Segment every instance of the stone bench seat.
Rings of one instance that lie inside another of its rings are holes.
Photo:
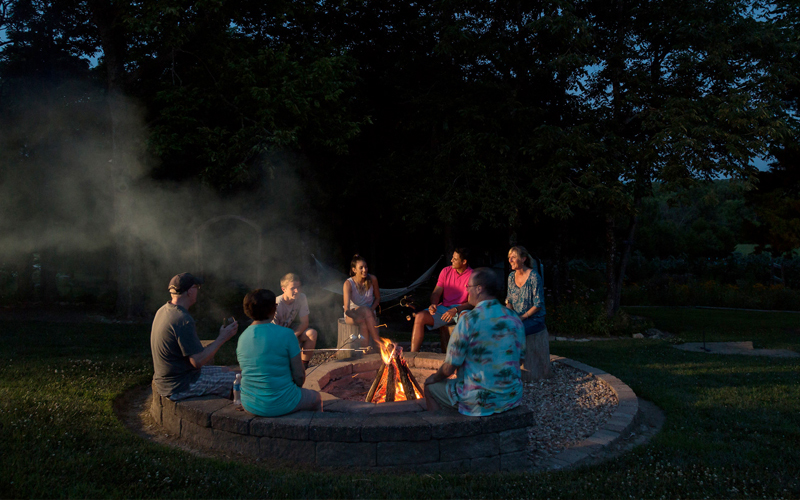
[[[529,441],[527,427],[533,424],[533,413],[522,407],[487,417],[467,417],[451,410],[424,412],[424,400],[377,404],[338,399],[323,390],[330,380],[357,373],[376,371],[381,361],[379,355],[370,355],[358,360],[326,363],[310,374],[304,387],[322,392],[325,412],[299,412],[279,417],[258,417],[236,408],[230,400],[217,397],[203,397],[174,402],[153,390],[151,413],[156,422],[168,432],[198,446],[255,457],[326,467],[356,467],[377,470],[403,469],[412,471],[491,472],[529,469],[528,445]],[[444,355],[429,353],[406,353],[408,366],[435,370],[441,363]]]
[[[325,412],[300,412],[274,418],[258,417],[237,409],[230,400],[216,397],[193,398],[176,403],[158,395],[154,387],[150,411],[157,424],[170,434],[197,446],[259,458],[304,464],[314,467],[351,467],[379,471],[409,470],[415,472],[489,472],[530,470],[528,427],[534,424],[532,412],[522,407],[487,417],[467,417],[451,410],[424,412],[424,401],[408,401],[377,404],[339,399],[324,391],[329,382],[348,376],[373,377],[382,362],[377,354],[357,360],[330,362],[310,371],[304,387],[322,392]],[[604,371],[567,358],[551,355],[551,359],[592,375],[610,387],[618,397],[618,405],[610,419],[590,436],[536,465],[536,470],[552,470],[575,466],[585,461],[600,449],[618,441],[634,427],[639,410],[637,395],[617,377]],[[432,371],[438,368],[445,357],[440,353],[404,353],[409,368]]]

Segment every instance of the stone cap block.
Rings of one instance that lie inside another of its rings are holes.
[[[605,375],[608,373],[598,368],[593,367],[581,362],[566,358],[561,358],[563,359],[558,360],[559,362],[577,369],[579,370],[596,376]]]
[[[352,373],[357,373],[373,371],[373,372],[379,369],[379,367],[383,364],[383,360],[379,354],[373,355],[368,355],[361,359],[353,363],[352,368]]]
[[[202,397],[186,399],[181,401],[176,405],[175,412],[177,416],[188,421],[204,427],[211,427],[211,414],[216,411],[224,407],[232,404],[231,400],[226,399],[215,396],[202,396]]]
[[[414,413],[423,411],[423,408],[419,404],[419,400],[409,400],[407,401],[391,402],[378,404],[374,404],[370,415],[405,413]]]
[[[533,412],[522,406],[500,413],[483,417],[470,417],[473,418],[479,418],[481,423],[483,433],[491,433],[531,426],[534,422],[534,417]]]
[[[604,446],[610,444],[620,438],[620,433],[607,430],[600,429],[590,436],[586,441]]]
[[[441,366],[443,362],[444,358],[441,354],[420,352],[415,358],[414,362],[414,366],[418,368],[431,369],[437,370]]]
[[[352,401],[338,399],[329,403],[323,403],[323,410],[326,412],[344,413],[363,414],[369,414],[374,410],[375,406],[374,404],[360,401]]]
[[[508,453],[526,450],[530,443],[528,428],[519,428],[505,431],[498,433],[499,446],[502,453]]]
[[[250,421],[250,434],[255,436],[264,437],[280,438],[296,440],[308,440],[310,422],[315,412],[303,411],[277,417],[257,417]]]
[[[327,373],[331,379],[335,379],[340,378],[346,375],[351,375],[353,372],[353,363],[350,361],[338,361],[329,363],[330,367],[327,371]]]
[[[377,443],[377,466],[395,466],[412,465],[439,461],[439,443],[436,439],[427,441],[413,442],[399,442],[393,441]]]
[[[175,414],[177,403],[165,396],[160,396],[160,401],[164,412],[170,414]]]
[[[151,388],[152,404],[159,406],[162,406],[161,399],[161,397],[157,390],[155,382],[151,382]]]
[[[258,437],[259,457],[266,459],[274,459],[307,464],[313,464],[316,460],[316,444],[312,441],[301,441],[278,438]]]
[[[361,467],[371,467],[375,466],[377,461],[376,452],[377,445],[374,443],[368,443],[320,442],[316,444],[316,463],[320,465],[344,467],[352,466]]]
[[[329,393],[322,391],[318,391],[323,402],[328,403],[335,401],[339,401],[340,399],[333,395]]]
[[[316,371],[316,370],[308,375],[303,385],[304,388],[312,390],[319,391],[330,381],[330,377],[327,371]]]
[[[487,457],[477,457],[470,460],[470,463],[466,470],[477,473],[495,473],[500,471],[500,456],[489,456]]]
[[[309,439],[315,441],[326,441],[357,442],[361,441],[361,429],[363,423],[367,417],[366,415],[355,415],[345,418],[340,414],[325,412],[316,412],[312,418],[309,427]]]
[[[228,432],[245,435],[249,435],[249,424],[256,416],[243,410],[241,406],[231,404],[223,407],[211,414],[211,426],[216,429]]]
[[[424,412],[420,414],[421,418],[431,425],[432,438],[436,439],[447,438],[471,436],[481,433],[481,423],[479,418],[463,416],[454,410],[439,410],[431,412]]]
[[[404,351],[403,353],[403,357],[405,360],[408,367],[411,368],[416,366],[416,361],[415,363],[416,358],[419,353],[417,352],[408,352]]]
[[[442,461],[451,461],[469,458],[494,457],[500,454],[500,449],[497,434],[488,434],[457,438],[444,439],[440,440],[440,457]]]
[[[554,458],[568,465],[573,465],[589,456],[589,454],[585,451],[578,450],[573,448],[570,448],[558,454]]]
[[[417,414],[407,414],[379,415],[371,415],[363,423],[361,431],[361,440],[367,442],[390,441],[423,441],[431,439],[431,427],[429,423],[425,421]]]
[[[531,468],[531,462],[527,450],[512,453],[500,454],[500,471],[516,471],[527,470]]]

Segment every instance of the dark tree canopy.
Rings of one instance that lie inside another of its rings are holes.
[[[5,125],[20,116],[19,97],[27,94],[64,100],[64,82],[88,82],[92,97],[69,95],[70,105],[97,115],[97,89],[102,87],[109,164],[105,167],[112,185],[124,185],[137,176],[127,158],[141,159],[151,180],[198,180],[222,193],[246,192],[278,182],[284,169],[297,169],[307,197],[303,210],[319,214],[318,230],[335,236],[343,250],[383,247],[386,261],[426,259],[457,243],[473,242],[493,251],[518,241],[563,264],[571,253],[592,251],[606,259],[609,315],[617,310],[629,255],[635,249],[640,214],[652,208],[654,193],[687,192],[722,177],[740,180],[746,190],[760,180],[765,199],[756,202],[762,233],[792,234],[792,191],[766,198],[772,178],[796,182],[780,172],[794,171],[798,75],[797,7],[794,2],[749,0],[687,0],[494,2],[441,0],[436,2],[279,0],[275,2],[162,0],[140,3],[89,0],[0,2],[0,108]],[[21,128],[4,136],[3,172],[13,171],[36,155],[29,148],[48,148]],[[773,174],[758,174],[751,161],[771,149],[781,165]],[[692,230],[716,237],[715,251],[730,246],[733,236],[700,225]],[[127,194],[112,191],[113,225],[119,226]],[[142,109],[143,129],[127,120],[131,107],[130,98]],[[355,231],[350,224],[353,206],[364,207],[358,217],[370,231]],[[294,165],[274,160],[276,153],[302,156]],[[658,238],[651,227],[642,234],[650,244]],[[136,243],[117,244],[123,262],[125,249]]]

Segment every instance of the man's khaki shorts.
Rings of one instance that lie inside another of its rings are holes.
[[[426,396],[430,395],[442,408],[455,409],[457,410],[457,405],[450,401],[446,386],[447,382],[447,379],[425,386],[425,390]]]

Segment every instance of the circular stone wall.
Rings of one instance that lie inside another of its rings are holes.
[[[157,424],[173,435],[199,446],[261,458],[281,460],[319,466],[368,468],[374,470],[455,471],[492,472],[530,469],[528,428],[533,422],[533,413],[522,407],[487,417],[467,417],[450,410],[424,411],[424,400],[405,401],[377,404],[339,399],[324,391],[331,381],[360,374],[374,374],[382,361],[376,353],[358,360],[330,362],[309,371],[304,387],[322,392],[325,412],[299,412],[275,418],[259,417],[238,409],[227,399],[212,397],[193,398],[176,403],[153,392],[150,411]],[[409,368],[415,371],[439,369],[445,355],[430,353],[403,353]],[[629,428],[638,409],[623,405],[625,395],[611,384],[620,398],[620,406],[611,420],[614,425]],[[612,436],[605,428],[588,439],[590,447],[619,438],[619,431]],[[556,467],[577,459],[564,455],[575,450],[567,449]],[[580,363],[570,362],[578,369],[591,368]],[[553,356],[561,361],[570,361]]]

